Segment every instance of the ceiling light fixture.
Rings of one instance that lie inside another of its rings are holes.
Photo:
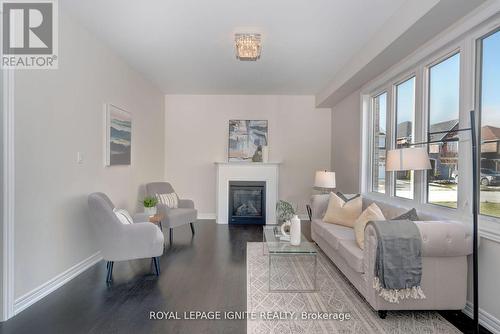
[[[260,58],[261,52],[261,34],[235,34],[235,40],[236,58],[243,61],[255,61]]]

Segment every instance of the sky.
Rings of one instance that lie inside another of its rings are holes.
[[[488,125],[500,127],[500,30],[494,34],[488,37],[483,40],[483,56],[482,91],[482,125]]]
[[[430,68],[430,123],[433,124],[455,119],[458,119],[459,109],[459,87],[460,65],[460,54],[456,54],[437,64]],[[482,126],[488,125],[500,127],[500,31],[483,40],[482,98]],[[413,120],[414,105],[414,90],[415,80],[413,78],[404,82],[397,86],[397,122],[400,123]]]

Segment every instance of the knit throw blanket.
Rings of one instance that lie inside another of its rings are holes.
[[[408,220],[400,220],[396,221],[382,221],[370,222],[376,230],[378,240],[376,253],[374,279],[373,286],[382,298],[391,303],[398,303],[404,299],[422,299],[426,298],[420,286],[422,273],[422,245],[420,233],[415,223]]]

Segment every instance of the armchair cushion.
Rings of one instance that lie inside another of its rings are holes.
[[[197,210],[190,208],[169,208],[162,204],[159,204],[157,207],[158,212],[164,217],[162,221],[163,226],[169,228],[187,224],[191,223],[196,221],[197,217]]]

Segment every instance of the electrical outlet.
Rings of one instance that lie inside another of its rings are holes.
[[[83,164],[84,157],[82,152],[77,152],[77,159],[76,159],[78,164]]]

